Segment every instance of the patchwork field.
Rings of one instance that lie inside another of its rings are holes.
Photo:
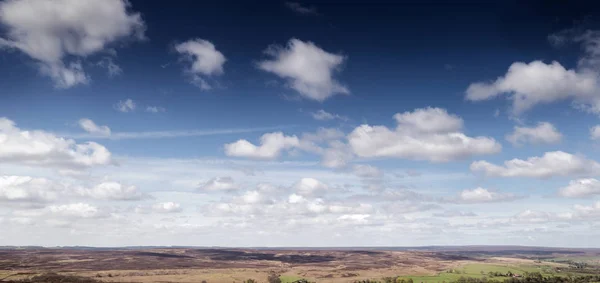
[[[292,282],[301,279],[317,282],[353,282],[361,280],[400,276],[418,282],[450,282],[462,277],[503,278],[507,273],[519,275],[529,272],[539,272],[545,275],[564,275],[594,272],[595,265],[588,265],[585,269],[574,269],[572,263],[579,258],[592,263],[600,255],[600,251],[592,250],[493,250],[474,247],[466,250],[453,248],[432,248],[408,249],[388,248],[351,250],[311,249],[300,250],[284,249],[216,249],[182,248],[98,249],[54,249],[46,248],[6,249],[0,250],[0,281],[8,282],[25,279],[50,272],[66,275],[81,276],[107,282],[242,282],[250,278],[265,283],[269,274],[276,274],[284,282]]]

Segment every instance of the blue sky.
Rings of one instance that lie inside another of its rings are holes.
[[[181,2],[98,0],[83,5],[78,1],[5,0],[0,2],[0,174],[0,221],[5,229],[0,238],[7,245],[67,245],[376,246],[499,244],[599,247],[596,239],[600,222],[600,155],[598,151],[600,99],[599,31],[593,3],[532,1],[525,3],[497,1],[451,4],[439,1],[379,3],[328,1],[302,2],[267,1]]]

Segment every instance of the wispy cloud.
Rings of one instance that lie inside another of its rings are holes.
[[[286,7],[291,10],[298,14],[307,15],[319,15],[315,6],[305,6],[297,2],[285,2]]]
[[[57,135],[69,138],[78,139],[107,139],[111,140],[134,139],[150,139],[173,138],[221,135],[268,131],[294,127],[294,125],[284,125],[280,126],[250,128],[228,129],[224,129],[200,130],[196,129],[188,130],[162,131],[129,132],[112,132],[110,136],[91,133],[61,133]]]
[[[323,121],[338,119],[342,121],[348,121],[349,119],[348,117],[328,112],[322,109],[319,110],[315,112],[310,113],[313,119]]]

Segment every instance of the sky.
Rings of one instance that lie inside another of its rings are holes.
[[[83,246],[183,246],[274,247],[474,245],[520,245],[600,248],[600,58],[600,24],[594,1],[301,1],[242,1],[0,0],[0,245]]]

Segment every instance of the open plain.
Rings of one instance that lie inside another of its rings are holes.
[[[487,276],[491,272],[514,273],[537,272],[556,275],[578,274],[586,271],[572,269],[570,263],[579,260],[588,262],[592,268],[597,268],[600,251],[589,249],[561,249],[514,247],[431,247],[427,248],[361,248],[327,249],[322,248],[306,249],[261,249],[168,248],[9,248],[0,250],[0,280],[7,282],[26,280],[38,275],[50,273],[80,276],[106,282],[241,282],[250,278],[265,283],[270,274],[276,274],[285,282],[292,282],[302,278],[315,282],[352,282],[369,279],[379,280],[385,277],[396,277],[411,278],[416,282],[448,282],[464,276],[475,277]]]

